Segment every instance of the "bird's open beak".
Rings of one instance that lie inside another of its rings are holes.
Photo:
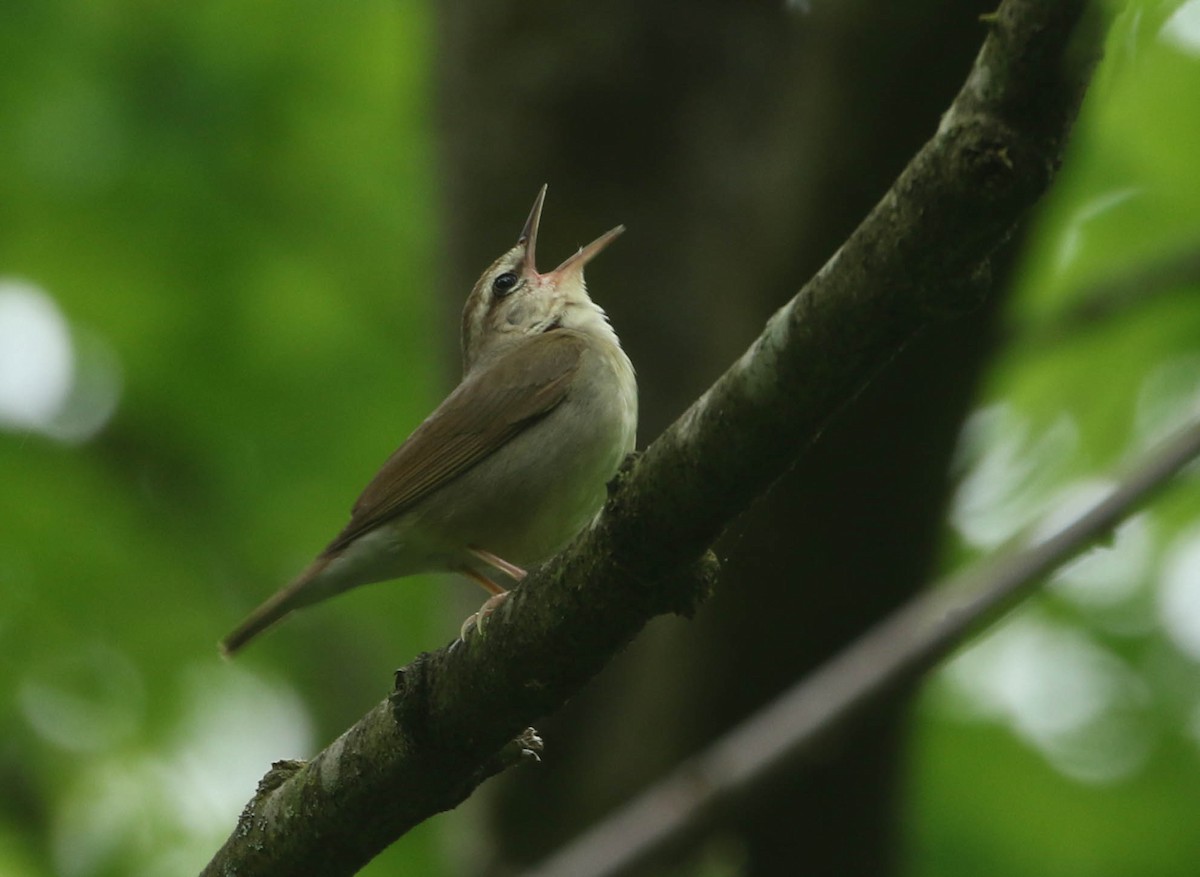
[[[535,254],[538,230],[542,211],[548,186],[544,184],[538,193],[526,223],[518,240],[518,244],[525,244],[526,248],[523,263],[525,271],[531,274],[536,274],[536,267]]]
[[[523,266],[526,272],[536,275],[536,244],[541,215],[547,190],[547,185],[543,185],[538,193],[526,223],[518,240],[518,244],[524,244],[526,248],[524,256]],[[585,265],[604,249],[626,229],[621,225],[610,230],[568,258],[551,273],[560,277],[576,273],[581,274]]]
[[[582,274],[584,266],[603,250],[626,229],[622,224],[605,233],[569,257],[551,273],[562,277],[572,274]]]

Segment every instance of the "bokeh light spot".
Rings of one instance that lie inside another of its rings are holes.
[[[50,296],[34,285],[17,280],[0,280],[0,424],[9,428],[43,430],[51,423],[64,404],[71,389],[74,364],[74,356],[67,322]]]
[[[1194,660],[1200,661],[1200,528],[1195,528],[1176,539],[1166,554],[1161,577],[1158,603],[1159,617],[1165,631],[1175,646]]]
[[[78,443],[88,440],[102,429],[116,411],[121,389],[120,369],[115,353],[98,335],[85,331],[73,330],[51,296],[36,285],[20,280],[0,279],[0,428],[41,433],[64,443]]]
[[[967,721],[983,721],[1003,724],[1040,754],[1058,771],[1075,779],[1095,783],[1116,781],[1137,772],[1147,759],[1153,740],[1144,714],[1150,699],[1145,683],[1124,661],[1077,629],[1053,622],[1028,608],[976,642],[946,665],[939,677],[947,696],[942,703],[950,714]]]
[[[110,646],[96,642],[53,656],[31,668],[19,685],[18,700],[26,721],[42,738],[63,749],[79,752],[96,752],[108,749],[128,739],[140,727],[145,707],[145,692],[140,672],[126,656]]]
[[[1200,0],[1187,0],[1169,17],[1160,32],[1161,38],[1166,42],[1191,55],[1200,55]]]

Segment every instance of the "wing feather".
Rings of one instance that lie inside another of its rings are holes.
[[[579,335],[564,329],[538,335],[483,370],[466,378],[387,460],[354,504],[350,522],[324,551],[326,555],[335,553],[360,536],[401,513],[450,480],[463,473],[550,412],[564,400],[586,344]]]

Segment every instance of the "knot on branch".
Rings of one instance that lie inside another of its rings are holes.
[[[422,745],[428,742],[429,698],[429,668],[432,657],[429,652],[422,652],[409,665],[396,669],[394,688],[388,699],[391,709],[393,720],[408,735],[415,745]]]
[[[951,110],[942,126],[949,172],[974,199],[982,198],[995,201],[1005,208],[1032,203],[1047,187],[1060,161],[1057,144],[1048,142],[1034,132],[1023,131],[988,113],[977,114]]]
[[[273,762],[270,770],[260,779],[255,794],[256,798],[266,795],[278,788],[308,763],[303,760],[281,760]]]

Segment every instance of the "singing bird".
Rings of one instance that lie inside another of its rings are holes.
[[[637,396],[635,373],[604,311],[588,297],[582,269],[625,229],[619,225],[581,249],[548,274],[536,271],[535,252],[546,187],[541,187],[519,240],[481,275],[467,299],[462,318],[463,378],[456,388],[386,461],[353,506],[349,523],[296,579],[268,599],[219,645],[230,656],[257,635],[293,611],[363,584],[428,572],[455,571],[479,583],[499,600],[506,591],[496,577],[520,582],[527,568],[559,552],[595,517],[605,498],[606,486],[636,442]]]

